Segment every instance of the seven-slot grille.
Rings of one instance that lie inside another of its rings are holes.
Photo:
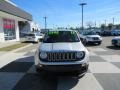
[[[47,52],[48,57],[48,59],[47,57],[48,62],[62,62],[69,61],[73,61],[77,60],[76,57],[76,52],[55,52],[51,53],[52,52],[48,53]]]
[[[94,40],[99,40],[99,38],[97,37],[93,37]]]
[[[112,40],[113,45],[114,44],[117,44],[119,42],[116,40]]]

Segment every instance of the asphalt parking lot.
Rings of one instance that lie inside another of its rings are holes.
[[[0,90],[120,90],[120,47],[114,47],[111,45],[111,41],[112,37],[103,37],[103,42],[100,46],[96,46],[92,45],[86,46],[88,49],[90,53],[90,64],[89,69],[87,73],[84,77],[80,78],[74,77],[70,75],[71,76],[61,75],[56,76],[54,75],[50,75],[49,72],[46,76],[42,76],[36,73],[35,71],[33,59],[34,59],[34,54],[35,50],[38,45],[36,44],[34,44],[34,45],[19,51],[15,52],[15,53],[19,54],[23,53],[22,58],[21,56],[14,60],[14,62],[12,62],[0,69]]]

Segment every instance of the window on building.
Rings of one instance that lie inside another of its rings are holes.
[[[15,20],[7,19],[3,19],[3,23],[4,33],[5,40],[11,40],[16,39],[15,25]]]

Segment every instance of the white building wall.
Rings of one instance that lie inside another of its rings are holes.
[[[1,16],[0,18],[0,42],[4,42],[5,41],[4,36],[3,24],[3,20]]]
[[[20,35],[19,31],[20,32],[19,28],[18,21],[28,22],[28,23],[23,29],[24,32],[27,32],[25,31],[30,32],[31,30],[31,26],[29,22],[30,21],[28,21],[24,19],[10,14],[0,11],[0,42],[6,42],[5,40],[4,35],[3,22],[3,18],[15,20],[15,27],[16,35],[16,39],[14,40],[8,40],[7,43],[9,41],[20,41],[20,36],[19,33]]]
[[[4,18],[0,17],[0,42],[5,42],[4,34],[3,23],[3,19]],[[9,40],[12,41],[20,41],[19,33],[19,29],[18,22],[19,21],[15,20],[15,27],[16,35],[16,39],[14,40]],[[7,40],[7,42],[8,42],[8,41]]]
[[[30,22],[31,27],[31,31],[33,31],[33,28],[36,32],[36,30],[41,31],[40,26],[39,24],[32,21],[33,22]]]
[[[19,21],[15,20],[15,25],[16,37],[16,41],[20,41],[19,30],[18,22]]]

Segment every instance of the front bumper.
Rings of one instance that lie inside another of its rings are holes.
[[[112,45],[116,46],[120,46],[120,41],[116,40],[112,40],[111,44],[112,42]]]
[[[37,42],[37,40],[35,39],[28,39],[25,41],[30,42]]]
[[[88,43],[101,43],[103,41],[88,41]]]
[[[112,45],[116,46],[120,46],[120,43],[112,43]]]
[[[77,65],[37,65],[36,67],[37,69],[41,69],[46,71],[59,72],[70,72],[79,71],[80,73],[81,74],[87,72],[89,64],[79,64]]]

